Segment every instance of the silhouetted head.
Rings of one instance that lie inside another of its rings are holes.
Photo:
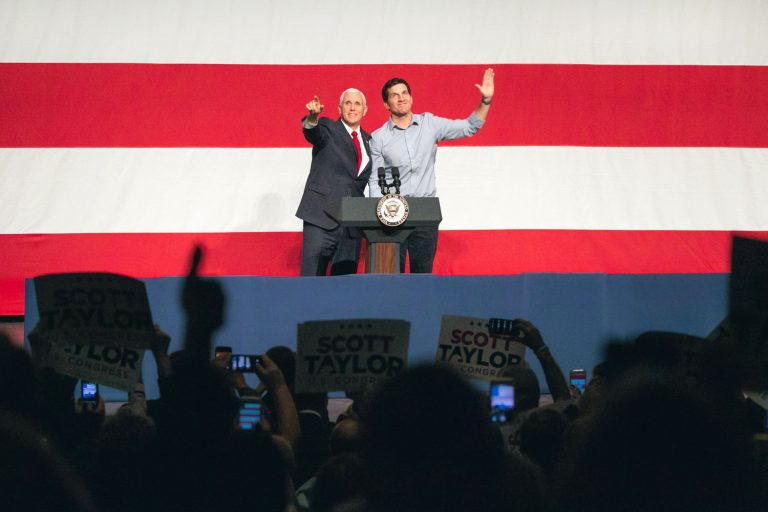
[[[500,377],[511,380],[515,388],[515,411],[526,411],[538,407],[540,398],[540,388],[538,380],[534,372],[529,368],[518,366],[509,366],[502,371]]]
[[[347,453],[329,458],[316,472],[316,480],[312,491],[311,508],[312,512],[330,512],[338,509],[334,508],[341,504],[357,498],[361,499],[365,494],[367,486],[367,466],[361,457],[355,454]]]
[[[190,446],[186,449],[161,445],[148,469],[154,471],[154,492],[148,505],[149,509],[158,511],[181,510],[196,512],[205,512],[213,510],[236,511],[285,512],[288,495],[288,476],[285,460],[270,436],[259,429],[248,431],[239,431],[213,442]]]
[[[552,407],[543,407],[535,410],[530,413],[522,424],[518,433],[520,452],[540,466],[546,475],[550,476],[562,453],[565,433],[568,426],[568,418],[560,411]]]
[[[3,510],[83,512],[95,510],[94,502],[86,487],[70,465],[54,451],[49,443],[44,442],[37,428],[22,417],[5,411],[0,411],[0,493]]]
[[[36,388],[32,361],[26,352],[12,343],[5,335],[0,334],[0,409],[12,411],[31,420],[35,420],[37,416],[37,402],[35,392]]]
[[[698,337],[674,332],[651,331],[641,334],[633,343],[613,343],[606,348],[604,391],[610,394],[617,384],[637,373],[654,375],[672,381],[673,385],[684,387],[694,393],[705,395],[711,400],[722,402],[733,402],[735,398],[740,401],[737,372],[730,366],[730,362],[712,342]]]
[[[620,382],[602,408],[596,413],[581,450],[575,458],[564,502],[571,511],[667,511],[694,510],[698,511],[749,510],[756,491],[756,474],[750,436],[738,417],[680,386],[675,381],[638,368]]]
[[[331,455],[337,455],[343,453],[356,453],[360,451],[362,447],[362,441],[359,422],[354,419],[348,418],[336,423],[331,433],[329,444]]]
[[[273,361],[283,374],[285,381],[292,393],[293,393],[295,384],[296,354],[293,350],[285,346],[275,346],[268,349],[266,353]]]
[[[209,363],[203,364],[189,359],[181,358],[174,362],[172,375],[165,383],[163,399],[168,409],[167,419],[168,425],[161,433],[168,438],[182,442],[226,436],[233,432],[239,404],[233,393],[225,371]]]
[[[362,412],[363,454],[371,471],[370,503],[375,510],[490,510],[497,504],[502,475],[503,455],[498,436],[493,435],[493,428],[484,398],[451,370],[443,367],[419,367],[395,376],[374,391]]]

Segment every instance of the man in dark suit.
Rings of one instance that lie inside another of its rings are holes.
[[[326,275],[329,264],[331,276],[356,273],[361,243],[359,236],[352,234],[349,229],[341,227],[326,211],[329,206],[344,196],[362,197],[371,172],[369,141],[371,136],[360,128],[360,122],[367,112],[365,96],[357,89],[348,89],[342,93],[338,109],[340,117],[336,122],[326,117],[318,118],[324,107],[316,95],[306,106],[308,114],[302,121],[304,138],[313,145],[311,167],[302,198],[296,215],[304,221],[301,272],[301,276],[317,276]]]

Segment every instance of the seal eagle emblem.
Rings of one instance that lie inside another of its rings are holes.
[[[391,227],[399,226],[405,222],[409,213],[409,206],[407,200],[402,196],[398,194],[388,194],[381,197],[377,204],[377,216],[380,222],[386,226]]]

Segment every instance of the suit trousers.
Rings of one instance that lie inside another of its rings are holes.
[[[330,264],[330,275],[337,275],[356,274],[361,246],[361,238],[351,236],[349,229],[338,226],[330,231],[305,221],[303,225],[303,239],[301,269],[301,276],[324,276],[328,274],[328,268]]]

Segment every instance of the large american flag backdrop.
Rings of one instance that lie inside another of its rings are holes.
[[[0,315],[23,315],[23,279],[46,272],[109,271],[140,277],[183,275],[192,243],[204,243],[209,250],[202,272],[211,275],[296,276],[299,268],[301,223],[294,217],[312,154],[299,129],[305,103],[317,93],[333,118],[339,92],[352,85],[366,92],[370,110],[362,126],[372,132],[387,119],[380,97],[381,84],[394,75],[406,78],[413,88],[414,110],[449,117],[467,117],[479,100],[475,87],[487,65],[496,69],[496,94],[486,126],[473,138],[441,145],[437,161],[438,194],[444,211],[435,272],[444,275],[531,273],[707,274],[728,272],[730,237],[733,231],[768,239],[768,2],[761,0],[527,1],[523,0],[431,1],[391,0],[386,2],[207,0],[0,0]]]

